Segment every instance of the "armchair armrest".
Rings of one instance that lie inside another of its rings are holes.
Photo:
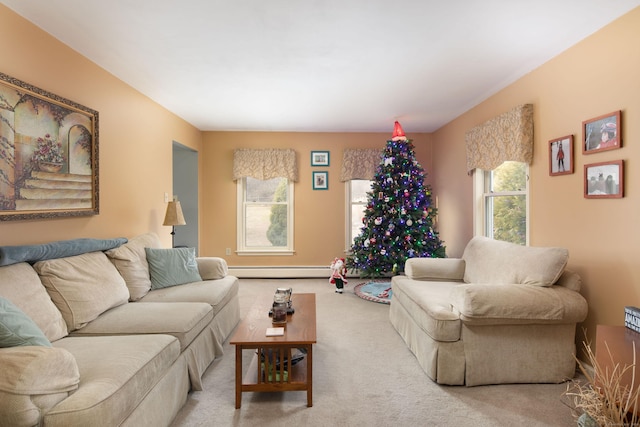
[[[225,260],[221,258],[217,257],[198,257],[196,259],[200,275],[203,280],[214,280],[224,278],[228,273],[228,266]]]
[[[4,368],[0,369],[0,425],[39,425],[44,414],[78,388],[80,377],[78,368],[75,358],[67,350],[53,347],[35,346],[20,346],[0,349],[0,365]]]
[[[462,281],[464,276],[465,266],[465,260],[458,258],[409,258],[405,264],[405,275],[411,279],[418,280],[453,281]]]
[[[553,323],[575,323],[585,320],[587,313],[587,302],[579,293],[560,286],[542,287],[531,285],[516,284],[506,285],[480,284],[465,284],[452,288],[451,297],[452,306],[460,312],[461,318],[465,323],[486,324],[530,323],[534,322]]]

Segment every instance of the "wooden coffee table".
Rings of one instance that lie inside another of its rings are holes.
[[[236,347],[236,408],[241,408],[242,392],[262,392],[307,391],[307,407],[312,407],[312,346],[316,341],[316,305],[315,293],[293,293],[292,304],[295,312],[287,316],[287,323],[283,325],[273,325],[268,313],[271,307],[272,301],[262,301],[254,304],[247,316],[240,322],[229,343]],[[255,354],[245,376],[243,377],[243,350],[252,350]],[[284,336],[266,337],[266,328],[285,326]],[[297,348],[307,352],[303,360],[291,366],[292,354]],[[259,354],[267,354],[272,355],[261,360]],[[277,364],[276,358],[286,362]]]

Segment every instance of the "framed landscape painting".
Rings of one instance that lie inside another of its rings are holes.
[[[72,216],[94,215],[99,213],[98,158],[98,112],[4,74],[0,73],[0,220],[23,220]]]

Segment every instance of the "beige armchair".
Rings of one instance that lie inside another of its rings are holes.
[[[565,269],[568,259],[568,250],[560,248],[527,247],[476,236],[469,242],[461,258],[418,258],[408,260],[405,266],[405,275],[392,277],[393,298],[390,308],[390,321],[409,347],[429,377],[440,384],[465,385],[512,383],[558,383],[573,377],[575,372],[575,333],[577,323],[583,321],[587,314],[587,302],[579,293],[581,281],[578,275]]]

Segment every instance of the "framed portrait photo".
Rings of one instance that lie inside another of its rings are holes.
[[[321,172],[313,172],[313,190],[327,190],[328,188],[328,173],[327,171],[323,171]]]
[[[624,163],[622,159],[616,161],[612,161],[589,164],[584,165],[584,198],[622,198],[624,193]]]
[[[330,164],[330,152],[328,151],[311,151],[311,166],[329,166]]]
[[[617,149],[622,146],[621,129],[621,111],[617,111],[582,122],[582,129],[583,136],[582,143],[582,148],[583,154],[590,154],[603,151]]]
[[[569,135],[549,141],[549,175],[552,176],[571,174],[574,172],[573,148],[574,144],[573,135]]]

